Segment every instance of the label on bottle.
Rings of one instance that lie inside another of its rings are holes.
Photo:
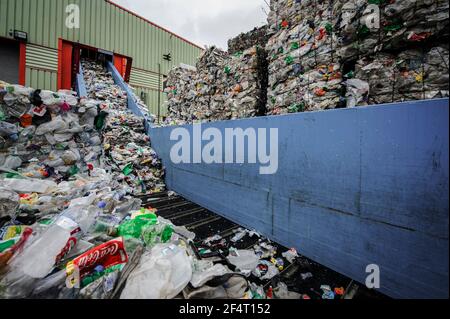
[[[17,238],[20,238],[24,231],[28,228],[30,227],[26,226],[22,226],[18,225],[16,226],[11,226],[5,227],[0,230],[0,241],[4,241]]]
[[[82,278],[87,274],[93,271],[96,266],[101,266],[105,269],[121,264],[128,263],[128,256],[125,249],[123,239],[122,237],[110,241],[94,248],[81,255],[68,264],[66,269],[68,274],[70,274],[69,270],[74,268],[74,267],[78,268],[79,274]]]

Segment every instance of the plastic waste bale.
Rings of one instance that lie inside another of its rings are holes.
[[[366,82],[369,87],[369,91],[365,98],[356,98],[359,100],[358,105],[389,103],[447,97],[449,96],[448,71],[448,62],[449,56],[448,49],[440,47],[434,47],[429,50],[409,50],[403,51],[397,54],[378,53],[372,57],[366,57],[359,60],[356,66],[355,77],[357,80]],[[354,102],[349,102],[350,106]]]
[[[330,1],[294,1],[281,0],[271,2],[271,12],[268,17],[270,37],[266,47],[269,63],[268,102],[268,114],[272,115],[331,109],[340,106],[342,78],[341,65],[337,57],[336,50],[338,38],[334,26],[335,17],[333,13],[333,9]]]
[[[361,105],[362,102],[367,101],[370,88],[369,83],[366,82],[359,79],[348,79],[345,83],[347,90],[346,94],[347,106],[348,108],[352,108],[358,105]]]
[[[182,67],[175,69],[168,77],[166,90],[169,100],[168,104],[169,116],[169,121],[173,119],[179,123],[187,123],[212,121],[229,119],[230,115],[225,108],[225,81],[224,70],[229,58],[227,53],[213,46],[203,51],[197,62],[195,70],[190,68]]]
[[[397,50],[409,46],[423,46],[427,41],[441,37],[448,33],[447,29],[449,15],[448,2],[444,1],[411,0],[407,1],[353,1],[334,1],[334,12],[339,22],[337,26],[339,37],[338,54],[342,60],[350,60],[382,50]]]
[[[433,98],[446,97],[448,89],[444,84],[445,76],[436,81],[439,72],[435,72],[427,61],[427,55],[438,57],[438,50],[432,51],[440,39],[448,38],[448,1],[338,1],[302,1],[272,0],[268,22],[268,32],[271,36],[267,45],[269,64],[268,115],[283,114],[304,111],[313,111],[340,107]],[[447,70],[449,65],[444,62],[449,53],[441,49],[440,67]],[[364,77],[385,80],[373,85]],[[353,80],[355,78],[369,83],[370,93],[364,83]],[[417,64],[424,67],[423,73],[418,70]],[[418,63],[416,57],[421,56],[422,62]],[[440,70],[440,74],[447,74],[446,70]],[[367,71],[366,76],[358,75]],[[378,64],[372,65],[371,59]],[[355,69],[355,61],[359,59]],[[436,86],[436,82],[443,84]],[[411,49],[405,52],[405,48]]]
[[[191,261],[184,248],[171,244],[161,244],[155,246],[151,251],[143,255],[139,264],[134,271],[130,274],[125,287],[120,297],[122,299],[171,299],[175,297],[188,285],[192,278],[192,270]]]
[[[261,45],[267,42],[269,36],[268,31],[268,27],[269,26],[265,25],[258,28],[254,28],[254,29],[246,33],[242,33],[236,37],[228,40],[228,52],[232,55],[236,53],[244,51],[257,45]]]
[[[166,125],[216,121],[251,117],[265,113],[267,77],[266,72],[267,64],[264,50],[266,37],[255,37],[251,33],[243,35],[248,41],[235,45],[244,49],[235,52],[231,55],[213,46],[204,51],[197,61],[196,68],[185,66],[176,67],[169,73],[165,91],[168,97],[168,106],[169,114]],[[251,46],[246,47],[247,43]]]
[[[197,94],[195,90],[196,89],[195,82],[198,75],[196,67],[191,68],[182,66],[172,69],[169,73],[167,79],[167,85],[165,90],[168,100],[167,104],[168,108],[168,117],[167,124],[182,124],[189,123],[195,120],[190,112],[190,104],[194,102]]]
[[[257,115],[263,115],[265,112],[267,96],[266,83],[267,62],[266,61],[265,42],[258,44],[237,52],[233,55],[229,63],[226,67],[225,72],[228,79],[228,95],[230,99],[226,100],[231,104],[231,118],[234,119],[253,117]]]

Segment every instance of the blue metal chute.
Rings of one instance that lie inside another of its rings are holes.
[[[148,132],[152,126],[153,128],[153,122],[151,117],[148,112],[141,109],[138,105],[137,100],[134,93],[127,84],[122,77],[112,62],[107,62],[107,68],[112,74],[113,78],[115,82],[121,89],[127,93],[128,103],[128,108],[136,115],[145,119],[145,128]]]
[[[87,97],[87,92],[83,74],[83,71],[81,63],[80,64],[79,68],[79,72],[76,76],[76,90],[80,98]]]

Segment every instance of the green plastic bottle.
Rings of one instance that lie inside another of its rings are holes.
[[[118,229],[118,235],[122,237],[130,237],[138,239],[141,238],[142,233],[144,228],[157,224],[157,215],[153,214],[144,215],[138,216],[134,219],[125,222],[120,225]]]
[[[133,172],[134,168],[132,163],[131,163],[127,165],[126,165],[122,171],[125,176],[128,176]]]

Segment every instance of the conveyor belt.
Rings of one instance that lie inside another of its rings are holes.
[[[215,235],[219,235],[228,241],[235,235],[234,231],[241,227],[235,223],[208,210],[177,195],[171,197],[167,191],[162,193],[139,197],[142,201],[144,207],[150,207],[158,209],[157,214],[162,217],[168,219],[177,226],[185,226],[189,230],[196,234],[195,245],[199,247],[204,240]],[[346,291],[352,292],[352,295],[348,294],[345,298],[386,298],[385,296],[370,290],[354,282],[349,278],[338,273],[328,268],[318,264],[305,257],[301,256],[294,264],[289,264],[286,260],[283,272],[271,280],[264,280],[251,276],[249,280],[265,288],[276,287],[280,279],[287,284],[289,289],[309,296],[313,299],[322,299],[321,285],[329,285],[332,287],[344,287]],[[240,249],[251,249],[259,242],[259,238],[255,236],[254,237],[246,236],[240,241],[231,245],[235,248]],[[287,251],[287,248],[275,243],[271,243],[277,248],[277,257],[281,257],[282,253]],[[303,281],[300,274],[309,272],[313,274],[313,278]]]

